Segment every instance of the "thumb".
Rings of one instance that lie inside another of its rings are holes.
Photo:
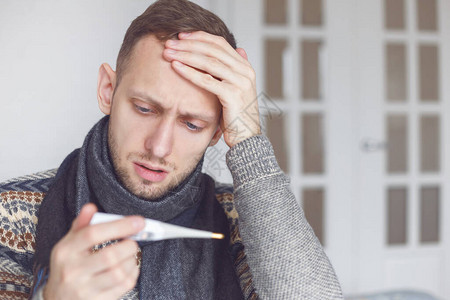
[[[71,230],[73,231],[77,231],[82,228],[88,226],[94,214],[98,211],[97,207],[93,204],[92,203],[88,203],[83,206],[80,212],[80,213],[74,221],[73,221]]]
[[[248,57],[245,50],[242,48],[236,48],[236,50],[244,59],[248,60]]]

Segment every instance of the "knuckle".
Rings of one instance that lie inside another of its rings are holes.
[[[253,83],[256,79],[256,73],[254,69],[252,68],[250,68],[248,72],[248,76]]]
[[[215,79],[209,74],[204,74],[202,77],[202,82],[207,85],[211,84]]]
[[[237,85],[237,86],[233,91],[233,96],[236,97],[241,97],[239,98],[245,97],[249,90],[253,88],[253,85],[250,79],[246,78],[247,77],[242,77]]]
[[[126,278],[125,273],[122,268],[115,268],[112,272],[112,280],[117,283],[120,284],[127,280],[127,276]]]
[[[216,58],[214,57],[220,50],[221,52],[222,47],[217,43],[212,43],[210,47],[205,48],[205,54],[210,57],[212,58]]]
[[[126,290],[130,290],[134,288],[136,284],[136,279],[138,278],[133,277],[129,277],[123,281],[123,286]]]
[[[55,263],[59,264],[63,262],[64,262],[66,256],[63,245],[61,243],[57,243],[59,244],[56,244],[51,253],[51,259],[56,262]]]
[[[101,253],[102,263],[105,265],[114,265],[116,261],[116,257],[114,253],[111,251],[102,251]]]
[[[226,44],[224,43],[228,44],[228,43],[224,37],[222,36],[217,36],[217,42],[220,44]]]
[[[245,90],[251,89],[253,87],[253,83],[250,78],[245,77],[241,82],[242,86],[246,89]]]
[[[217,57],[211,57],[210,60],[210,64],[214,64],[212,65],[217,66],[222,63],[220,61]]]

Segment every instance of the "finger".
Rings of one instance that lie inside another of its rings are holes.
[[[225,65],[220,61],[215,58],[202,55],[196,53],[181,51],[177,51],[173,52],[173,50],[165,49],[164,54],[169,61],[177,60],[196,69],[201,70],[217,78],[221,79],[239,86],[245,79],[243,75],[235,72]]]
[[[136,242],[132,240],[123,240],[123,241],[110,245],[87,257],[83,262],[83,264],[89,267],[90,272],[94,274],[103,272],[108,269],[112,267],[129,258],[135,258],[138,250],[138,246]]]
[[[135,287],[137,282],[140,270],[135,258],[129,258],[123,261],[119,264],[112,268],[111,268],[104,272],[99,274],[93,278],[93,286],[95,286],[97,292],[99,292],[99,299],[117,299]]]
[[[145,224],[144,218],[139,216],[129,216],[115,221],[91,225],[85,227],[72,234],[66,244],[70,244],[73,252],[90,251],[93,246],[109,241],[126,238],[137,233],[144,228]]]
[[[98,210],[96,206],[92,203],[88,203],[83,206],[79,214],[72,223],[71,229],[69,231],[55,246],[52,250],[52,254],[58,261],[68,263],[76,261],[79,257],[79,253],[73,251],[74,249],[72,239],[73,241],[73,236],[84,228],[88,227],[91,220],[93,216]]]
[[[219,46],[228,52],[229,54],[242,62],[246,62],[245,61],[240,55],[237,55],[236,51],[228,42],[224,37],[215,35],[202,31],[195,31],[197,32],[185,33],[180,33],[178,36],[180,40],[196,40],[214,44]]]
[[[193,68],[178,61],[172,61],[172,65],[175,71],[182,76],[194,84],[216,95],[220,98],[226,98],[227,93],[231,90],[233,90],[233,86],[230,84],[216,79],[211,75],[207,73],[200,72]]]
[[[73,221],[71,230],[76,231],[84,227],[88,226],[91,220],[93,215],[98,211],[97,207],[93,204],[92,203],[88,203],[83,206],[80,212],[80,213],[74,221]]]
[[[242,57],[233,49],[231,47],[232,54],[226,49],[216,44],[201,41],[197,40],[168,40],[165,44],[166,48],[174,50],[190,52],[199,53],[204,55],[210,57],[217,59],[229,67],[238,72],[244,75],[247,74],[247,70],[250,66],[248,62]]]

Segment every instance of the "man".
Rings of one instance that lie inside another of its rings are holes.
[[[260,132],[254,72],[243,49],[237,47],[233,37],[221,20],[211,13],[186,0],[159,0],[132,23],[125,36],[117,61],[116,72],[106,63],[99,70],[97,97],[100,109],[106,116],[97,123],[88,134],[82,147],[71,153],[61,165],[39,208],[33,271],[33,281],[29,296],[35,299],[239,299],[247,298],[288,299],[342,299],[342,294],[333,269],[289,188],[289,181],[278,166],[269,141]],[[144,229],[144,217],[155,219],[183,226],[225,233],[224,241],[187,239],[179,239],[156,242],[138,243],[126,238]],[[201,173],[204,152],[218,142],[222,134],[228,147],[227,163],[233,177],[234,192],[219,191],[211,177]],[[118,221],[95,225],[88,224],[97,210],[130,216]],[[20,259],[12,259],[8,263],[17,264]],[[1,194],[8,200],[14,196]]]

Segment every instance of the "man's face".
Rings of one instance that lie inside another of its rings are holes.
[[[177,74],[172,68],[170,63],[164,59],[162,55],[164,48],[163,44],[151,35],[142,39],[136,44],[129,64],[113,97],[109,129],[109,143],[112,160],[118,177],[128,190],[139,197],[150,199],[161,197],[180,183],[193,171],[212,139],[221,133],[217,131],[221,109],[220,103],[216,96],[194,85]]]

